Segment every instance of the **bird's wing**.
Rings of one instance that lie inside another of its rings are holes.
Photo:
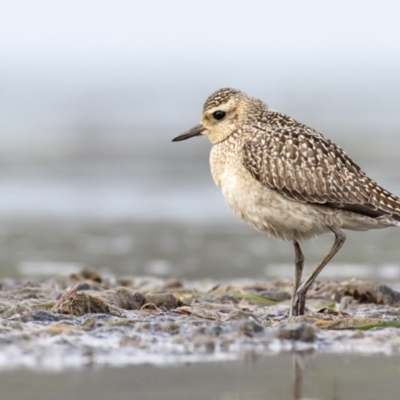
[[[278,132],[274,130],[266,131],[260,131],[244,144],[243,153],[243,164],[253,177],[267,187],[278,192],[285,197],[291,200],[308,203],[322,204],[347,210],[372,217],[376,217],[386,214],[393,214],[395,218],[400,220],[400,199],[382,188],[362,171],[358,165],[354,163],[344,151],[322,135],[302,129],[303,125],[299,124],[295,129]]]

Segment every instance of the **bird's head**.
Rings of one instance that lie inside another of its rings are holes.
[[[214,145],[226,139],[233,133],[237,131],[256,110],[267,107],[261,101],[248,96],[244,93],[238,90],[229,88],[223,88],[210,95],[204,104],[201,119],[201,123],[173,139],[173,141],[180,141],[188,139],[192,137],[201,135],[206,136]]]

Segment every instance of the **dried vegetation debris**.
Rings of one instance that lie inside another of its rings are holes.
[[[203,283],[186,285],[183,281],[176,279],[163,280],[148,278],[133,278],[105,279],[96,271],[84,270],[64,278],[23,282],[19,281],[3,283],[0,293],[0,315],[4,320],[16,314],[24,315],[41,310],[78,317],[88,314],[107,314],[126,318],[128,310],[164,313],[171,310],[174,315],[189,315],[204,319],[224,321],[247,318],[263,321],[264,326],[297,319],[287,317],[291,292],[291,283],[287,281],[245,283],[218,284],[205,287]],[[371,321],[371,312],[376,320],[380,315],[378,306],[395,307],[400,304],[400,294],[387,286],[365,281],[354,281],[317,283],[309,291],[308,304],[310,308],[306,316],[296,318],[317,325],[324,325],[317,321],[353,320],[359,322],[363,321],[361,316],[352,317],[355,310],[359,311],[361,304],[370,304],[369,311],[363,308],[366,320]],[[395,320],[399,314],[394,308],[391,313],[382,312],[382,320],[387,321],[392,314]]]
[[[360,341],[373,340],[380,328],[392,328],[392,347],[400,352],[400,333],[394,328],[400,326],[398,305],[400,294],[387,286],[361,281],[316,283],[309,292],[308,303],[309,308],[305,316],[288,317],[291,288],[290,281],[218,284],[207,282],[187,282],[175,279],[165,280],[150,278],[125,278],[105,277],[94,271],[84,271],[67,277],[33,281],[3,281],[0,292],[0,356],[11,343],[22,348],[40,338],[51,337],[61,346],[70,346],[85,353],[90,349],[95,352],[104,351],[110,340],[117,341],[116,348],[128,348],[134,352],[143,351],[147,354],[174,355],[190,354],[205,355],[226,353],[239,355],[250,350],[262,352],[278,348],[282,351],[289,349],[296,343],[303,343],[315,349],[334,349],[334,343],[340,343],[342,347],[347,342],[356,340]],[[376,328],[363,335],[353,333]],[[75,337],[72,346],[65,337]],[[344,335],[338,332],[354,332]]]
[[[118,316],[123,316],[123,310],[159,309],[164,311],[174,309],[184,304],[171,293],[153,293],[143,294],[122,286],[117,287],[100,291],[87,290],[88,288],[81,289],[79,284],[77,284],[62,294],[52,308],[54,312],[79,316],[92,313],[108,314]]]

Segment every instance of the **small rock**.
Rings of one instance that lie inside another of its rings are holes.
[[[52,312],[42,311],[38,311],[22,316],[21,316],[20,320],[23,322],[29,322],[33,321],[38,322],[56,322],[70,319],[69,317]]]
[[[249,337],[251,337],[255,334],[260,332],[264,330],[264,327],[253,319],[254,318],[249,318],[249,319],[241,321],[236,325],[236,329],[238,329],[240,333],[241,333]]]
[[[284,325],[279,328],[276,333],[276,337],[279,339],[283,339],[290,340],[308,342],[314,342],[317,338],[316,328],[312,325],[307,323],[299,323],[297,324],[290,324]]]
[[[360,303],[371,303],[389,305],[400,304],[400,293],[385,285],[380,285],[366,281],[353,281],[351,282],[343,283],[336,288],[334,295],[335,301],[339,302],[343,298],[341,297],[349,296]]]
[[[279,302],[285,301],[291,299],[291,294],[285,291],[275,290],[265,290],[260,292],[257,294],[268,299]]]
[[[147,302],[145,296],[138,292],[134,292],[126,287],[119,287],[107,290],[102,293],[102,297],[106,299],[109,303],[117,307],[121,308],[125,310],[140,310],[143,305]]]
[[[183,302],[181,301],[175,296],[171,293],[161,293],[157,294],[147,294],[145,297],[146,303],[153,303],[156,307],[161,308],[163,308],[168,310],[183,306]]]
[[[196,351],[201,353],[210,354],[214,352],[215,350],[215,342],[212,337],[211,337],[207,335],[197,335],[199,336],[195,336],[192,343]]]
[[[163,286],[163,289],[175,289],[182,288],[183,286],[183,284],[181,280],[174,278],[176,279],[170,279],[165,282]]]

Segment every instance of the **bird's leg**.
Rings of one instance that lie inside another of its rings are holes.
[[[336,227],[328,227],[335,235],[335,241],[332,247],[328,253],[317,267],[305,281],[301,285],[297,290],[296,294],[293,301],[292,306],[291,315],[303,315],[305,311],[305,305],[306,295],[308,290],[315,280],[316,278],[329,261],[330,261],[343,245],[346,239],[345,233],[340,229]]]
[[[290,315],[293,315],[294,303],[296,296],[297,291],[300,285],[304,263],[304,256],[300,246],[298,242],[294,241],[293,243],[295,250],[295,277],[293,285],[292,307],[291,308]]]

